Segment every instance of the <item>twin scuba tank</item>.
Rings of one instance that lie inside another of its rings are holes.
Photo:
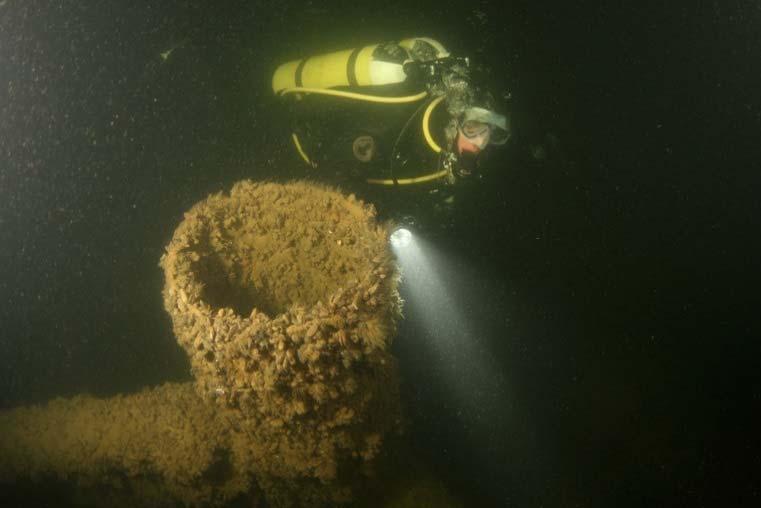
[[[375,44],[286,62],[277,68],[272,79],[272,90],[278,94],[289,93],[289,90],[300,89],[304,92],[340,88],[360,89],[364,87],[369,87],[399,84],[405,82],[411,65],[445,59],[451,55],[439,42],[429,38],[410,38],[397,42]]]
[[[452,58],[444,46],[434,39],[417,37],[394,42],[376,44],[309,57],[284,63],[277,68],[272,77],[272,88],[277,95],[300,94],[317,94],[341,97],[348,99],[379,103],[396,104],[415,102],[430,98],[422,120],[424,138],[431,150],[442,155],[441,167],[434,172],[411,178],[393,178],[393,167],[389,178],[367,179],[368,184],[395,185],[421,183],[451,176],[451,169],[446,166],[447,161],[441,148],[430,133],[429,122],[433,110],[447,95],[443,75],[454,66],[467,67],[467,60]],[[421,83],[421,90],[411,95],[397,96],[370,94],[363,91],[388,88],[408,82],[411,76]],[[304,149],[296,133],[292,133],[292,139],[295,147],[303,160],[310,166],[316,166]]]

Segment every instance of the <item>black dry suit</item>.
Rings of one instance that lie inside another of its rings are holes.
[[[415,38],[292,60],[280,65],[273,75],[273,89],[281,98],[288,114],[294,151],[315,178],[355,189],[364,195],[384,193],[381,189],[396,188],[390,199],[421,204],[422,200],[419,190],[448,207],[453,201],[451,183],[477,173],[478,158],[464,154],[457,143],[460,124],[470,116],[493,129],[498,126],[509,137],[509,126],[504,117],[493,112],[492,104],[480,100],[480,87],[474,86],[468,59],[453,57],[436,40]]]
[[[300,157],[309,165],[313,165],[315,175],[329,180],[348,181],[362,181],[403,180],[433,173],[439,169],[439,155],[430,149],[423,138],[422,119],[425,107],[430,103],[430,98],[408,103],[391,104],[357,101],[344,98],[319,95],[305,95],[298,97],[292,95],[284,97],[291,121],[292,140]],[[449,119],[443,107],[431,115],[430,128],[431,134],[442,146],[446,145],[444,129]],[[412,95],[396,85],[393,95]],[[375,94],[391,94],[390,89],[375,92]]]

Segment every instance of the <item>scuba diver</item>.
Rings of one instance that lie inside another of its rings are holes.
[[[477,83],[468,58],[452,56],[439,42],[429,38],[417,37],[314,56],[281,64],[275,71],[272,80],[273,91],[282,99],[289,112],[291,138],[295,151],[316,176],[341,185],[355,187],[358,182],[366,187],[425,188],[429,194],[436,194],[439,202],[452,204],[454,184],[478,175],[483,152],[491,145],[503,145],[511,136],[509,116],[497,112],[495,98]]]

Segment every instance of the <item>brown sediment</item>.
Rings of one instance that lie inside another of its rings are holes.
[[[137,394],[101,399],[85,396],[53,400],[42,406],[26,407],[0,413],[0,479],[7,480],[20,477],[40,477],[50,474],[74,478],[82,487],[94,483],[115,487],[128,482],[131,490],[147,487],[151,477],[161,478],[160,488],[151,488],[153,500],[158,504],[168,504],[174,499],[190,505],[199,505],[250,491],[246,475],[226,467],[225,450],[229,449],[230,432],[213,406],[199,399],[192,384],[168,383],[160,387],[145,390]],[[223,477],[213,476],[219,468],[229,472]]]
[[[0,476],[31,475],[46,472],[92,476],[111,467],[132,478],[159,474],[171,495],[189,504],[220,504],[241,493],[262,489],[270,506],[314,506],[351,500],[358,474],[370,468],[387,434],[399,425],[399,402],[396,363],[389,350],[400,309],[398,275],[387,244],[388,230],[376,222],[374,208],[327,187],[300,182],[283,184],[242,181],[227,194],[213,194],[186,213],[160,261],[165,274],[164,300],[176,337],[190,358],[195,396],[186,385],[171,385],[132,396],[99,401],[83,398],[53,402],[45,408],[19,409],[0,416],[0,430],[19,434],[13,439],[0,437]],[[55,426],[66,429],[68,438],[57,442],[53,437]],[[168,445],[172,434],[183,446]]]

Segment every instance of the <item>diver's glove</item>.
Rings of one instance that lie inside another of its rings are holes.
[[[453,152],[444,150],[440,153],[439,162],[441,170],[446,170],[447,174],[445,180],[447,184],[455,184],[458,176],[459,176],[457,172],[458,162],[458,156]]]

